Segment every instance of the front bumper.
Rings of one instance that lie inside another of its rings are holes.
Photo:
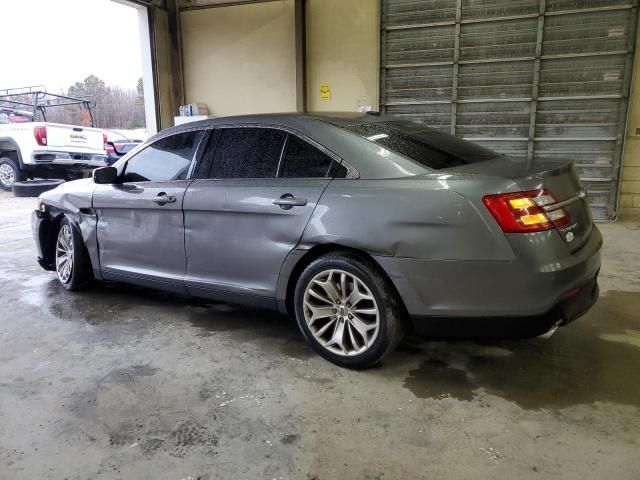
[[[50,217],[43,213],[37,210],[32,212],[31,219],[32,234],[36,245],[37,257],[37,261],[43,269],[53,271],[55,267],[52,262],[52,252],[45,247],[52,244],[49,237],[52,233]]]

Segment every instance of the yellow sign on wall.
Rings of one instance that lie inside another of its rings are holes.
[[[320,99],[323,100],[330,100],[331,98],[331,88],[330,84],[321,84],[320,87]]]

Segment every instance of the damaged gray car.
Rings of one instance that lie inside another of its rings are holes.
[[[529,337],[549,333],[584,314],[597,299],[601,238],[571,161],[520,162],[420,124],[393,117],[355,114],[281,114],[210,119],[164,130],[126,155],[113,166],[94,170],[93,178],[69,182],[42,195],[32,219],[40,266],[56,272],[60,283],[69,291],[86,287],[95,280],[126,282],[187,295],[275,309],[294,317],[307,341],[321,356],[343,367],[362,368],[375,364],[396,347],[408,329],[432,337]]]

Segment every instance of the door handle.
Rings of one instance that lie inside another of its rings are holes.
[[[160,192],[157,196],[156,198],[152,199],[153,202],[158,204],[158,205],[162,206],[168,203],[175,203],[176,201],[176,196],[174,195],[168,195],[164,192]]]
[[[280,198],[273,201],[273,204],[277,205],[281,208],[285,210],[289,210],[295,206],[304,206],[308,203],[307,199],[303,198],[295,198],[292,194],[288,193],[287,194],[283,194]]]

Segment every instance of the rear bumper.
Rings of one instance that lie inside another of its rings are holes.
[[[565,325],[584,315],[595,303],[599,295],[599,289],[596,276],[571,297],[561,301],[549,311],[540,315],[529,316],[477,317],[434,317],[412,316],[411,319],[414,332],[421,336],[430,338],[449,339],[518,339],[535,337],[547,333],[556,325]]]
[[[601,261],[599,256],[603,238],[595,225],[588,241],[579,251],[572,254],[567,250],[558,234],[553,231],[530,234],[518,238],[519,244],[513,243],[515,251],[522,252],[512,261],[472,261],[416,259],[392,257],[374,257],[392,280],[404,302],[410,317],[414,318],[417,331],[423,329],[422,323],[439,324],[471,323],[479,331],[493,329],[480,323],[500,325],[495,331],[502,331],[515,322],[524,324],[528,319],[542,330],[561,319],[568,321],[577,317],[576,310],[587,310],[597,297],[597,286],[593,297],[582,298],[591,282],[596,285]],[[578,289],[579,299],[567,298],[567,294]]]
[[[102,153],[74,152],[48,150],[44,151],[37,151],[33,152],[30,161],[27,165],[35,167],[40,166],[56,166],[86,168],[95,168],[108,165],[106,154]]]

